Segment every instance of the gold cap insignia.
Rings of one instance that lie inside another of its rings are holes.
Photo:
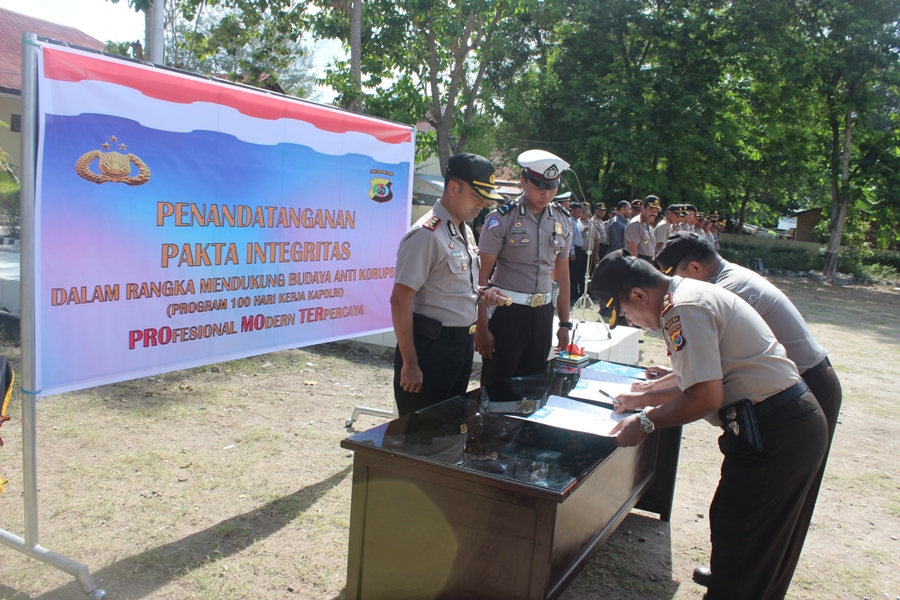
[[[148,182],[151,176],[149,168],[140,158],[133,154],[124,154],[115,150],[107,152],[100,150],[92,150],[82,155],[76,162],[75,169],[77,174],[85,180],[99,184],[108,182],[121,183],[131,186],[143,185]],[[99,173],[93,172],[90,167],[94,159],[99,159]],[[119,149],[124,150],[128,149],[124,143],[119,143]],[[102,144],[102,148],[109,149],[111,145],[107,142]],[[132,166],[136,167],[138,171],[136,175],[131,174]],[[119,141],[114,135],[108,139],[114,143]]]

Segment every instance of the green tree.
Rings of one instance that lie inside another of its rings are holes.
[[[892,0],[810,0],[799,5],[796,32],[804,38],[805,50],[800,56],[800,67],[816,76],[815,92],[821,100],[821,117],[830,132],[827,173],[831,191],[830,234],[826,251],[824,272],[827,278],[833,276],[837,267],[838,252],[848,211],[854,198],[861,198],[867,178],[861,170],[850,168],[858,149],[854,144],[854,138],[866,137],[861,130],[874,121],[868,118],[884,108],[884,96],[878,93],[879,89],[892,89],[895,96],[899,80],[898,59],[900,52],[900,4]]]
[[[363,75],[365,112],[393,118],[402,115],[405,122],[427,121],[433,128],[438,156],[443,169],[451,153],[464,149],[481,110],[481,89],[493,36],[500,20],[512,12],[510,1],[482,0],[453,4],[439,0],[375,0],[366,4],[362,16],[360,61]],[[319,36],[338,38],[348,45],[351,31],[346,11],[327,2],[320,2],[313,23]],[[336,90],[343,104],[356,96],[357,89],[346,61],[336,61],[326,72],[326,82]]]

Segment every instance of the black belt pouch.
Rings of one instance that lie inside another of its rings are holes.
[[[753,407],[753,403],[749,400],[743,400],[739,402],[722,408],[718,412],[725,434],[734,453],[738,455],[747,455],[761,452],[763,448],[755,413]]]
[[[442,322],[413,312],[413,317],[414,333],[433,340],[440,339],[442,327]]]

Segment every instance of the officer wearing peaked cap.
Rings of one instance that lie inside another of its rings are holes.
[[[572,236],[570,220],[552,201],[561,181],[560,176],[570,165],[554,154],[541,150],[529,150],[519,155],[518,162],[522,167],[521,182],[524,194],[488,215],[479,242],[482,264],[480,284],[499,288],[509,300],[508,305],[497,307],[488,321],[487,307],[479,306],[475,346],[484,359],[481,384],[485,385],[513,376],[534,374],[546,368],[547,358],[553,343],[553,280],[559,285],[559,295],[556,303],[560,324],[556,337],[559,349],[569,344],[569,317],[570,301],[569,258]]]
[[[675,387],[642,391],[641,413],[626,417],[611,430],[619,446],[637,446],[655,429],[686,424],[703,418],[722,429],[718,444],[723,456],[720,480],[708,514],[711,532],[711,572],[706,600],[776,600],[785,596],[776,584],[809,488],[819,468],[827,443],[827,424],[820,407],[764,320],[749,304],[731,292],[709,283],[661,274],[650,264],[620,251],[609,255],[597,267],[590,291],[612,311],[611,328],[620,314],[630,323],[649,330],[661,330],[673,367]],[[635,407],[630,393],[618,395],[616,412]]]
[[[659,199],[654,195],[648,195],[643,201],[637,200],[631,204],[636,214],[628,223],[625,230],[625,236],[626,248],[630,254],[651,262],[656,251],[656,243],[653,232],[656,217],[660,209]],[[636,209],[635,203],[639,203]]]
[[[801,376],[818,402],[826,418],[829,440],[824,459],[808,492],[789,547],[781,566],[775,586],[782,597],[787,590],[801,551],[812,516],[824,471],[831,439],[834,433],[842,400],[842,388],[827,356],[827,352],[811,334],[802,315],[785,294],[761,275],[722,258],[709,243],[696,234],[684,233],[670,236],[656,258],[660,270],[667,275],[675,275],[701,281],[707,281],[734,293],[747,302],[760,314],[784,348],[789,359],[795,363]],[[659,387],[666,384],[665,377],[646,384]]]
[[[494,167],[486,158],[473,154],[456,154],[449,159],[445,175],[444,192],[431,211],[422,217],[403,238],[399,247],[391,303],[392,319],[397,341],[394,364],[394,392],[399,412],[402,416],[466,392],[473,362],[474,325],[479,303],[501,305],[506,299],[497,289],[485,290],[478,287],[480,261],[472,230],[467,223],[483,208],[484,200],[502,198],[494,190]]]

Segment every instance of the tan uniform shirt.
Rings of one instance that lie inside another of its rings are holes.
[[[722,260],[719,266],[710,279],[711,283],[735,293],[753,307],[765,321],[778,340],[784,347],[788,358],[794,362],[801,374],[810,368],[819,364],[827,355],[827,351],[813,337],[808,328],[802,315],[785,294],[762,276],[755,272],[735,264]]]
[[[551,272],[558,254],[568,257],[572,239],[569,218],[551,204],[536,216],[529,210],[522,196],[494,211],[486,217],[479,242],[480,252],[497,256],[495,272],[491,278],[492,285],[509,291],[532,294],[550,292],[552,288]]]
[[[678,387],[683,391],[697,383],[722,379],[724,387],[723,407],[747,399],[755,403],[760,402],[800,381],[800,377],[797,369],[762,318],[750,305],[732,293],[717,286],[675,276],[669,286],[668,305],[660,316],[661,329],[672,361]],[[721,425],[716,411],[704,417],[712,424]]]
[[[657,244],[664,244],[670,235],[671,225],[663,218],[656,226],[653,231],[654,241]],[[655,250],[653,254],[655,255]]]
[[[655,242],[652,231],[650,226],[641,222],[641,214],[630,219],[625,231],[625,242],[636,243],[638,248],[638,254],[642,255],[655,256]]]
[[[608,237],[607,224],[600,219],[594,216],[591,220],[594,231],[594,238],[602,245],[608,244]]]
[[[432,210],[421,218],[403,238],[399,246],[394,281],[417,291],[412,302],[413,312],[438,320],[445,326],[458,327],[467,327],[475,322],[479,295],[477,290],[480,262],[472,231],[468,225],[464,223],[465,238],[448,212],[438,201]]]

